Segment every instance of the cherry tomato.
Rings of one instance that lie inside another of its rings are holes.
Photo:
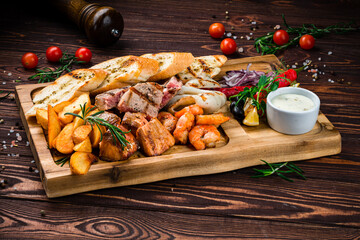
[[[237,46],[236,42],[232,39],[231,38],[228,38],[224,39],[221,43],[220,47],[223,53],[227,55],[233,54],[236,50]]]
[[[287,32],[284,30],[278,30],[274,33],[273,37],[273,41],[278,45],[282,45],[286,44],[289,40],[289,36]]]
[[[62,53],[61,49],[59,47],[55,46],[50,46],[46,51],[46,59],[47,57],[48,61],[53,62],[58,62],[61,58],[63,54]]]
[[[211,37],[216,38],[220,38],[224,35],[225,31],[225,26],[224,28],[223,24],[219,23],[214,23],[210,25],[209,30],[209,34],[210,32]]]
[[[76,51],[75,56],[76,57],[78,61],[84,61],[86,63],[90,62],[91,58],[92,58],[92,54],[90,50],[84,47],[80,48]]]
[[[25,53],[22,57],[21,61],[23,66],[27,69],[31,69],[36,67],[38,63],[38,58],[36,54],[29,52],[27,53]]]
[[[309,35],[304,35],[300,38],[299,43],[301,48],[307,50],[308,50],[314,47],[315,43],[315,40],[313,36]]]

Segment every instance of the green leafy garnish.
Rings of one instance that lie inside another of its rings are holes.
[[[65,163],[69,161],[70,159],[70,157],[68,156],[66,156],[57,160],[55,160],[55,163],[58,165],[60,165],[60,167],[63,167]]]
[[[269,169],[261,169],[253,168],[253,170],[258,173],[257,174],[251,177],[256,178],[270,176],[274,174],[288,181],[293,182],[293,180],[283,174],[295,174],[306,180],[306,177],[303,175],[304,171],[302,170],[294,164],[290,162],[280,163],[269,163],[263,160],[260,160],[265,163],[265,165],[269,167]],[[286,168],[285,169],[287,170],[280,170],[282,169]]]
[[[284,24],[287,29],[286,32],[290,35],[296,35],[289,42],[285,44],[280,46],[274,43],[273,36],[275,32],[271,32],[266,35],[260,37],[255,39],[254,45],[256,48],[257,52],[263,55],[268,54],[274,54],[279,51],[287,48],[290,46],[299,44],[299,40],[303,35],[307,34],[311,35],[316,38],[319,38],[326,34],[332,33],[341,34],[346,33],[352,31],[359,31],[359,27],[352,27],[354,24],[354,22],[344,23],[340,23],[323,28],[318,28],[313,24],[303,24],[302,27],[290,27],[287,23],[283,14],[282,16]]]
[[[92,107],[92,108],[86,106],[87,103],[84,103],[84,105],[80,105],[81,111],[81,115],[73,113],[65,113],[65,115],[71,115],[80,118],[84,120],[84,124],[89,123],[92,127],[95,126],[98,128],[101,134],[101,140],[103,139],[102,130],[101,132],[100,126],[104,126],[109,130],[112,135],[114,142],[115,145],[117,139],[121,144],[122,149],[127,146],[128,142],[129,143],[126,139],[125,134],[130,132],[131,131],[125,132],[123,131],[119,128],[109,123],[103,119],[97,116],[105,112],[103,111],[99,111],[89,115],[89,113],[95,109],[96,109],[96,107]]]
[[[59,61],[61,65],[61,66],[55,69],[52,69],[48,67],[41,69],[36,69],[37,73],[33,75],[28,78],[30,80],[38,79],[38,83],[51,82],[55,80],[60,77],[62,73],[67,72],[71,72],[71,69],[72,65],[76,64],[85,63],[84,61],[78,61],[74,54],[72,54],[64,53],[60,60]]]
[[[10,92],[8,92],[5,96],[0,97],[0,99],[4,99],[8,97],[6,96],[8,96],[12,93]],[[4,92],[4,90],[2,90],[1,89],[0,94]]]

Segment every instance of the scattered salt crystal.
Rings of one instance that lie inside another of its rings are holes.
[[[320,57],[317,59],[320,61],[323,59]]]
[[[303,62],[303,66],[307,65],[307,63],[305,62]]]
[[[3,144],[7,144],[6,143],[5,139],[4,141],[2,141]]]
[[[238,47],[238,52],[240,52],[240,53],[244,52],[244,50],[241,46],[239,49]]]
[[[253,33],[251,32],[248,34],[253,35]]]
[[[10,136],[10,133],[6,134],[9,136]]]
[[[2,82],[3,85],[6,85],[6,82]]]
[[[280,29],[280,25],[277,25],[273,28],[276,29]]]
[[[12,72],[11,74],[9,71],[8,76],[12,76]]]
[[[231,37],[232,35],[230,32],[226,34],[227,37]]]
[[[326,67],[325,63],[323,66],[324,67]]]
[[[13,133],[15,131],[12,129],[8,132]]]
[[[12,155],[8,154],[6,155],[10,157]]]
[[[32,160],[31,163],[35,163],[35,160]]]
[[[12,189],[17,190],[17,188],[15,187]]]
[[[36,168],[34,172],[36,173],[39,173],[39,170],[37,169]]]
[[[292,65],[292,68],[296,68],[296,65]]]
[[[332,51],[330,51],[329,50],[328,55],[332,55]]]
[[[249,40],[251,39],[251,36],[250,38],[247,34],[246,37],[246,39]]]
[[[305,59],[306,63],[307,63],[311,62],[310,61],[308,58],[306,61]]]
[[[325,72],[322,72],[322,75],[325,75]]]
[[[244,19],[241,19],[242,22],[244,22]]]
[[[256,21],[252,21],[254,22],[251,22],[251,24],[256,25],[257,24]]]
[[[3,149],[7,149],[7,147],[4,143],[3,148]]]
[[[12,145],[11,143],[10,148],[13,148],[13,144]]]
[[[233,36],[233,39],[236,40],[237,38],[237,36]]]
[[[306,70],[310,67],[308,66],[307,66],[303,69]]]
[[[331,82],[331,79],[328,79],[328,82]]]
[[[317,79],[312,79],[313,82],[317,81],[315,80]]]
[[[29,146],[30,144],[28,140],[26,143],[26,146]]]
[[[22,141],[22,137],[20,135],[18,136],[17,137],[17,141]]]

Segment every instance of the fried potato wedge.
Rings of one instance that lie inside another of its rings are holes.
[[[91,164],[95,162],[97,159],[93,154],[85,152],[76,152],[72,154],[70,160],[70,169],[73,174],[78,175],[84,175],[89,171]]]
[[[105,127],[100,125],[99,128],[97,126],[93,126],[93,130],[91,132],[89,136],[91,141],[91,144],[93,148],[98,148],[101,140],[101,136],[106,132],[106,128]],[[100,131],[99,129],[100,127]]]
[[[55,145],[53,144],[54,140],[59,134],[61,131],[61,127],[60,122],[56,113],[51,105],[48,105],[48,138],[49,148],[55,148]]]
[[[65,126],[59,134],[56,139],[56,149],[61,153],[65,154],[69,154],[73,152],[74,144],[72,137],[73,129],[73,123],[70,123]]]
[[[59,117],[60,121],[64,124],[67,124],[73,121],[74,117],[75,116],[69,115],[65,115],[65,113],[79,113],[81,109],[80,106],[86,104],[85,108],[87,108],[91,106],[90,97],[89,98],[89,93],[86,93],[82,94],[69,105],[63,108],[63,110],[59,113]]]
[[[64,101],[58,104],[53,107],[56,113],[60,113],[65,107],[71,104],[71,101]]]
[[[45,109],[37,109],[36,111],[36,115],[37,123],[42,126],[43,129],[46,130],[48,129],[48,111]]]
[[[78,144],[85,140],[89,135],[92,130],[92,129],[91,125],[81,125],[73,131],[72,138],[75,144]]]
[[[86,138],[85,139],[85,140],[79,143],[74,146],[73,150],[77,152],[86,152],[91,153],[92,151],[92,149],[91,142],[89,137],[88,137]]]

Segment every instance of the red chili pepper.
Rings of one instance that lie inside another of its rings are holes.
[[[253,86],[234,86],[236,87],[226,88],[222,88],[212,89],[218,91],[219,91],[225,94],[227,98],[232,97],[230,96],[236,95],[240,92],[244,90],[246,87],[250,88]]]

